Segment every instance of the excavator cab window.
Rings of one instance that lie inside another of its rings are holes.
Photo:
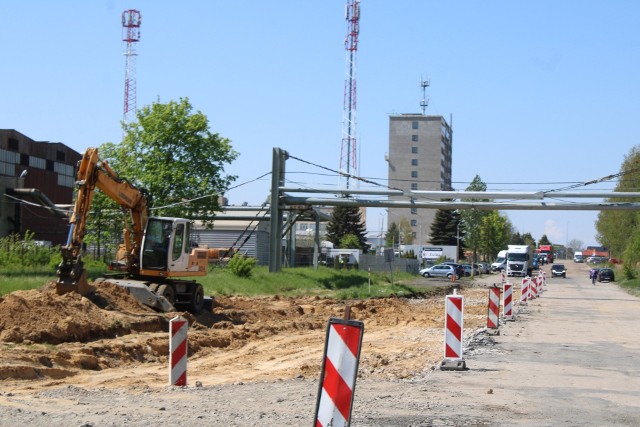
[[[183,246],[185,231],[185,224],[177,224],[175,234],[172,251],[172,260],[175,261],[179,259],[182,254],[183,250]]]
[[[172,232],[172,221],[154,218],[150,218],[146,230],[144,243],[142,264],[145,269],[153,269],[166,270],[167,268],[169,246]]]

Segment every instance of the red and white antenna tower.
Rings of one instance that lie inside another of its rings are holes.
[[[126,125],[134,120],[137,108],[136,79],[136,59],[137,55],[134,44],[140,41],[140,35],[141,15],[138,10],[130,9],[122,12],[122,39],[126,44],[126,49],[124,54],[126,58],[125,73],[124,109],[123,120]]]
[[[360,11],[360,0],[347,0],[346,11],[345,16],[348,28],[347,35],[345,39],[346,59],[346,73],[344,95],[343,121],[341,151],[340,166],[340,171],[347,174],[346,181],[346,188],[349,188],[350,179],[349,175],[355,174],[358,168],[357,153],[356,136],[356,56],[358,44]]]

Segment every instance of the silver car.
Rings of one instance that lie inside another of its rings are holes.
[[[426,268],[419,271],[419,274],[425,277],[446,277],[450,279],[455,275],[458,280],[460,275],[457,275],[453,266],[445,264],[439,264],[431,267]]]

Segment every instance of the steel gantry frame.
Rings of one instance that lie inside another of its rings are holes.
[[[285,164],[289,156],[288,152],[276,147],[273,151],[271,201],[271,224],[269,262],[269,272],[277,272],[281,270],[284,232],[283,213],[288,210],[307,210],[323,206],[379,207],[386,208],[393,207],[452,210],[465,209],[494,210],[562,210],[585,211],[623,210],[640,210],[640,202],[561,203],[547,200],[559,198],[579,198],[640,199],[640,192],[595,192],[589,193],[553,191],[521,192],[438,191],[400,190],[368,190],[324,188],[301,188],[285,186]],[[406,196],[408,200],[404,201],[358,198],[353,196]],[[331,194],[332,197],[293,196],[288,193]],[[319,250],[319,229],[317,219],[314,249]],[[524,202],[496,202],[495,199],[519,200]],[[318,253],[314,251],[314,266],[317,266]],[[294,233],[292,223],[288,225],[289,232]],[[479,199],[482,201],[465,201],[470,199]]]

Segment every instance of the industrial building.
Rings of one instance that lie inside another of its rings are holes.
[[[77,163],[81,158],[81,154],[61,143],[35,141],[14,129],[0,129],[0,193],[2,197],[0,201],[0,238],[15,233],[22,235],[27,231],[34,232],[34,239],[54,245],[66,243],[69,226],[68,220],[53,214],[51,210],[37,205],[44,200],[56,204],[70,205],[73,201],[73,193]],[[34,189],[27,195],[19,189]]]
[[[451,127],[444,117],[437,115],[413,114],[390,115],[389,129],[388,170],[389,187],[408,191],[417,190],[452,190],[452,136]],[[413,242],[394,242],[398,244],[410,243],[420,245],[428,244],[431,227],[434,220],[436,211],[431,209],[403,208],[389,208],[387,220],[388,225],[395,223],[402,228],[401,224],[407,224],[411,229]],[[390,200],[406,200],[407,196],[393,196]]]

